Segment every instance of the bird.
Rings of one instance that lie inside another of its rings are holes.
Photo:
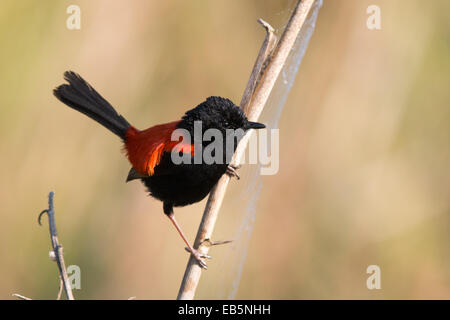
[[[163,213],[168,217],[187,246],[186,250],[191,253],[200,266],[206,270],[207,266],[204,259],[210,257],[201,253],[190,244],[175,217],[173,208],[186,206],[200,201],[206,197],[222,175],[227,174],[239,178],[235,167],[230,165],[230,157],[217,155],[222,161],[195,163],[194,159],[198,149],[196,143],[206,148],[212,143],[214,139],[209,141],[189,142],[172,141],[172,135],[175,130],[183,130],[193,137],[196,123],[200,123],[203,132],[209,129],[214,129],[227,136],[229,129],[238,130],[245,133],[251,129],[260,129],[265,128],[264,124],[249,121],[240,107],[236,106],[231,100],[217,96],[211,96],[192,109],[187,111],[179,120],[152,126],[144,130],[140,130],[133,126],[106,100],[86,81],[78,74],[72,71],[65,71],[64,78],[67,82],[56,87],[53,91],[55,97],[69,107],[84,114],[100,124],[120,138],[124,144],[123,149],[131,165],[126,181],[141,180],[147,189],[150,196],[163,202]],[[187,161],[178,164],[173,162],[173,154],[186,157]],[[237,144],[242,137],[238,135],[233,137],[234,142],[231,154],[236,150]],[[226,147],[223,139],[223,146]]]

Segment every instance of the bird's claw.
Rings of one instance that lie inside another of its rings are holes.
[[[194,258],[200,266],[202,268],[207,269],[207,265],[204,259],[213,259],[210,255],[202,253],[197,250],[188,248],[189,247],[185,247],[185,250],[190,253],[191,253]],[[206,243],[210,246],[219,245],[229,243],[233,241],[231,240],[216,241],[212,241],[208,237],[201,242],[201,246],[202,245]]]
[[[230,177],[234,177],[238,179],[239,181],[240,177],[236,170],[242,167],[240,166],[242,165],[233,166],[235,165],[228,165],[227,169],[226,170],[226,174],[230,176]]]
[[[211,239],[207,238],[201,242],[202,246],[203,244],[207,243],[208,246],[212,246],[225,244],[233,242],[233,240],[228,240],[212,241]]]
[[[207,265],[205,261],[202,259],[211,259],[212,257],[206,254],[201,253],[197,250],[194,249],[192,250],[186,247],[185,246],[185,250],[190,253],[191,253],[200,266],[206,270],[207,269]]]

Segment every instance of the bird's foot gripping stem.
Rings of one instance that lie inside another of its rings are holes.
[[[210,259],[212,258],[208,255],[200,252],[191,245],[185,236],[177,222],[173,213],[173,208],[171,204],[164,202],[164,211],[167,216],[173,224],[181,237],[187,246],[185,250],[192,254],[194,258],[198,263],[201,268],[207,269],[206,263],[203,259]],[[212,241],[209,239],[204,239],[200,245],[203,245],[204,243],[208,243],[208,246],[223,244],[231,242],[230,240],[224,241]]]
[[[185,247],[185,250],[193,255],[193,256],[202,268],[207,269],[207,265],[203,259],[211,259],[211,256],[201,253],[197,250],[192,248],[193,247]],[[201,243],[201,245],[207,245],[208,247],[225,244],[232,242],[232,240],[213,241],[208,238],[204,239]]]
[[[232,165],[228,165],[227,169],[226,170],[226,174],[230,176],[230,177],[234,177],[238,180],[241,178],[237,172],[238,169],[241,168],[242,165],[236,165],[238,166]]]
[[[186,247],[185,246],[185,250],[190,253],[191,253],[195,260],[197,261],[201,268],[207,269],[207,265],[204,259],[211,259],[211,256],[201,253],[197,250],[192,248]]]

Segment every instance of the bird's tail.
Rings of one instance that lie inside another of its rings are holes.
[[[119,136],[122,140],[126,140],[126,132],[131,126],[125,118],[117,113],[115,109],[92,87],[79,75],[71,71],[66,71],[64,74],[65,79],[70,84],[63,84],[54,89],[54,95],[62,102],[68,106],[86,115],[101,124],[112,132]]]

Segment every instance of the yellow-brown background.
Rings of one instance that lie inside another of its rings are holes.
[[[56,191],[57,223],[67,263],[81,266],[82,290],[74,292],[77,298],[175,298],[187,259],[182,243],[162,213],[161,203],[145,196],[143,186],[138,183],[123,184],[129,166],[120,152],[120,141],[97,124],[63,106],[52,96],[51,89],[62,82],[62,73],[69,68],[80,73],[139,128],[179,118],[184,111],[211,95],[221,95],[239,101],[264,33],[255,20],[261,17],[281,28],[294,1],[259,0],[173,1],[2,1],[0,5],[0,193],[1,215],[0,240],[0,298],[10,298],[14,291],[35,298],[54,299],[58,285],[55,265],[47,257],[49,241],[46,227],[38,227],[35,217],[47,204],[48,191]],[[445,0],[422,1],[416,0],[327,0],[321,10],[315,32],[280,121],[280,169],[277,175],[263,177],[262,195],[237,298],[450,298],[450,238],[449,233],[450,139],[450,3]],[[222,239],[234,233],[226,212],[238,210],[242,182],[232,182],[214,235]],[[205,202],[175,211],[189,238],[193,239]],[[219,269],[213,259],[199,286],[198,298],[215,298]],[[76,32],[65,29],[66,9],[72,3],[82,7],[82,29]],[[366,28],[366,7],[377,3],[382,9],[382,31],[371,31]],[[367,290],[365,269],[373,263],[382,267],[382,290]],[[223,250],[215,248],[210,252],[220,260]]]

